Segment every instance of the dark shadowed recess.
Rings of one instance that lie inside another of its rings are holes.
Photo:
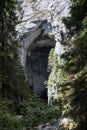
[[[29,84],[33,90],[35,94],[40,95],[41,98],[47,100],[47,87],[46,89],[47,83],[46,85],[50,72],[52,71],[48,69],[49,65],[48,67],[48,60],[49,54],[51,49],[55,47],[52,45],[53,46],[49,45],[51,46],[41,46],[31,47],[27,54],[26,67],[26,71],[29,83]]]

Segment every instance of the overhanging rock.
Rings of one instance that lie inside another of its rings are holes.
[[[45,92],[46,88],[46,83],[48,79],[50,72],[49,70],[48,72],[48,59],[50,50],[55,47],[55,40],[54,40],[52,35],[47,35],[46,30],[44,28],[45,24],[47,24],[46,21],[41,21],[43,22],[38,22],[40,23],[36,25],[38,26],[32,28],[28,33],[24,33],[24,35],[22,34],[19,38],[20,46],[20,50],[19,48],[21,62],[24,67],[25,72],[27,80],[28,80],[30,86],[32,87],[35,94],[40,94],[44,92]],[[44,95],[45,97],[47,96],[45,95]]]

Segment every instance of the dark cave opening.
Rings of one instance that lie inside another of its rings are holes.
[[[39,47],[41,46],[31,47],[28,51],[26,61],[26,72],[29,84],[33,90],[34,94],[39,95],[41,95],[39,96],[43,99],[46,99],[47,101],[47,82],[49,75],[51,71],[52,70],[48,71],[48,60],[49,54],[52,48],[53,50],[54,46],[52,45],[53,46],[49,45],[51,46],[45,46]]]

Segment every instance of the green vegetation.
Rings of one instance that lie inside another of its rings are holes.
[[[54,106],[50,107],[38,97],[32,94],[32,93],[26,82],[24,72],[22,68],[19,63],[17,52],[18,44],[16,40],[17,31],[16,33],[15,28],[15,27],[17,23],[16,11],[17,7],[17,1],[15,0],[8,0],[10,1],[4,0],[0,0],[0,56],[0,130],[20,130],[24,127],[28,128],[29,129],[40,124],[49,122],[52,123],[54,119],[58,119],[61,116],[71,116],[77,124],[77,126],[76,130],[86,130],[87,128],[86,122],[87,120],[87,2],[86,0],[80,1],[82,0],[71,0],[71,10],[70,12],[71,16],[67,18],[63,18],[63,21],[65,25],[67,30],[67,34],[63,35],[63,38],[62,43],[67,49],[65,53],[60,57],[60,63],[58,63],[56,54],[55,56],[54,54],[54,50],[51,50],[51,51],[49,55],[49,65],[52,69],[52,72],[50,74],[47,85],[51,87],[52,87],[54,83],[54,79],[58,77],[58,97],[57,95],[58,100],[56,101]],[[42,11],[43,15],[47,11],[43,12]],[[41,13],[37,11],[35,15],[38,13]]]
[[[67,18],[64,18],[63,20],[66,26],[67,30],[67,38],[65,35],[64,43],[69,50],[64,53],[61,57],[63,59],[64,63],[64,64],[60,66],[64,76],[62,76],[62,82],[59,83],[59,86],[61,89],[63,100],[63,106],[64,115],[70,115],[78,124],[77,130],[86,130],[87,128],[86,122],[87,120],[87,2],[86,0],[80,1],[82,0],[75,0],[77,1],[71,0],[72,4],[70,14],[71,12],[71,16]]]
[[[54,52],[54,48],[53,50],[52,48],[49,54],[48,61],[48,65],[51,72],[48,80],[47,86],[52,87],[53,86],[53,82],[55,78],[57,75],[57,71],[58,65],[57,56]]]
[[[48,83],[50,83],[52,87],[53,85],[52,79],[57,75],[59,79],[58,82],[58,97],[57,104],[61,110],[62,116],[69,116],[74,119],[74,121],[78,124],[76,129],[79,130],[86,130],[87,128],[86,122],[87,120],[87,2],[86,0],[80,1],[82,0],[75,0],[77,1],[71,0],[71,8],[70,12],[71,16],[66,18],[63,18],[63,21],[66,27],[67,31],[67,33],[65,34],[63,34],[63,38],[62,43],[66,49],[66,51],[61,57],[59,62],[53,69],[49,78]],[[53,56],[51,60],[55,63],[54,60]],[[56,73],[55,71],[56,69]]]
[[[45,123],[49,121],[51,121],[51,117],[53,119],[58,118],[60,114],[57,108],[52,107],[54,108],[47,107],[47,104],[43,102],[35,96],[33,95],[26,82],[23,69],[22,68],[19,63],[17,52],[18,44],[16,40],[17,31],[16,33],[15,28],[15,27],[17,23],[17,19],[15,11],[16,11],[17,7],[17,1],[15,0],[11,0],[7,1],[7,0],[2,1],[0,0],[1,21],[0,22],[0,62],[0,106],[0,130],[8,130],[6,129],[13,130],[20,130],[24,127],[29,128],[39,124],[40,123]],[[21,115],[21,119],[20,117]]]
[[[24,127],[28,129],[29,129],[38,125],[41,124],[49,122],[50,123],[54,123],[52,122],[56,119],[57,120],[61,114],[60,113],[58,109],[56,108],[58,107],[52,107],[52,108],[48,106],[47,105],[46,103],[42,102],[42,100],[32,94],[31,96],[30,94],[30,98],[27,101],[25,100],[18,105],[18,109],[20,113],[19,114],[21,115],[17,115],[17,114],[14,109],[14,105],[11,101],[7,100],[2,101],[2,100],[1,98],[0,105],[0,130],[4,130],[6,129],[13,130],[11,129],[16,130],[20,130]]]
[[[47,123],[47,122],[52,123],[53,120],[58,119],[58,118],[60,115],[60,113],[58,109],[56,108],[58,107],[52,107],[52,108],[47,105],[46,103],[42,102],[42,100],[37,97],[33,96],[30,96],[30,98],[27,102],[25,101],[20,104],[20,112],[23,116],[23,123],[25,127],[29,129],[30,128],[36,126],[40,124]]]
[[[16,0],[12,0],[6,1],[7,0],[2,1],[0,0],[1,15],[0,18],[1,19],[0,22],[0,64],[1,62],[0,67],[0,98],[2,98],[2,100],[6,100],[7,99],[13,101],[14,105],[15,103],[15,108],[19,103],[19,102],[23,100],[23,98],[27,98],[29,89],[25,80],[25,78],[23,70],[19,63],[17,52],[18,46],[18,44],[16,40],[17,32],[15,31],[15,27],[17,24],[16,9],[18,9],[17,5],[17,1]]]

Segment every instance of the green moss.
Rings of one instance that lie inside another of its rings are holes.
[[[50,77],[49,75],[47,86],[52,87],[54,83],[55,82],[53,82],[56,76],[57,76],[57,72],[58,66],[57,56],[54,52],[54,48],[53,50],[52,48],[49,54],[48,62],[48,66],[50,66],[51,70]]]

